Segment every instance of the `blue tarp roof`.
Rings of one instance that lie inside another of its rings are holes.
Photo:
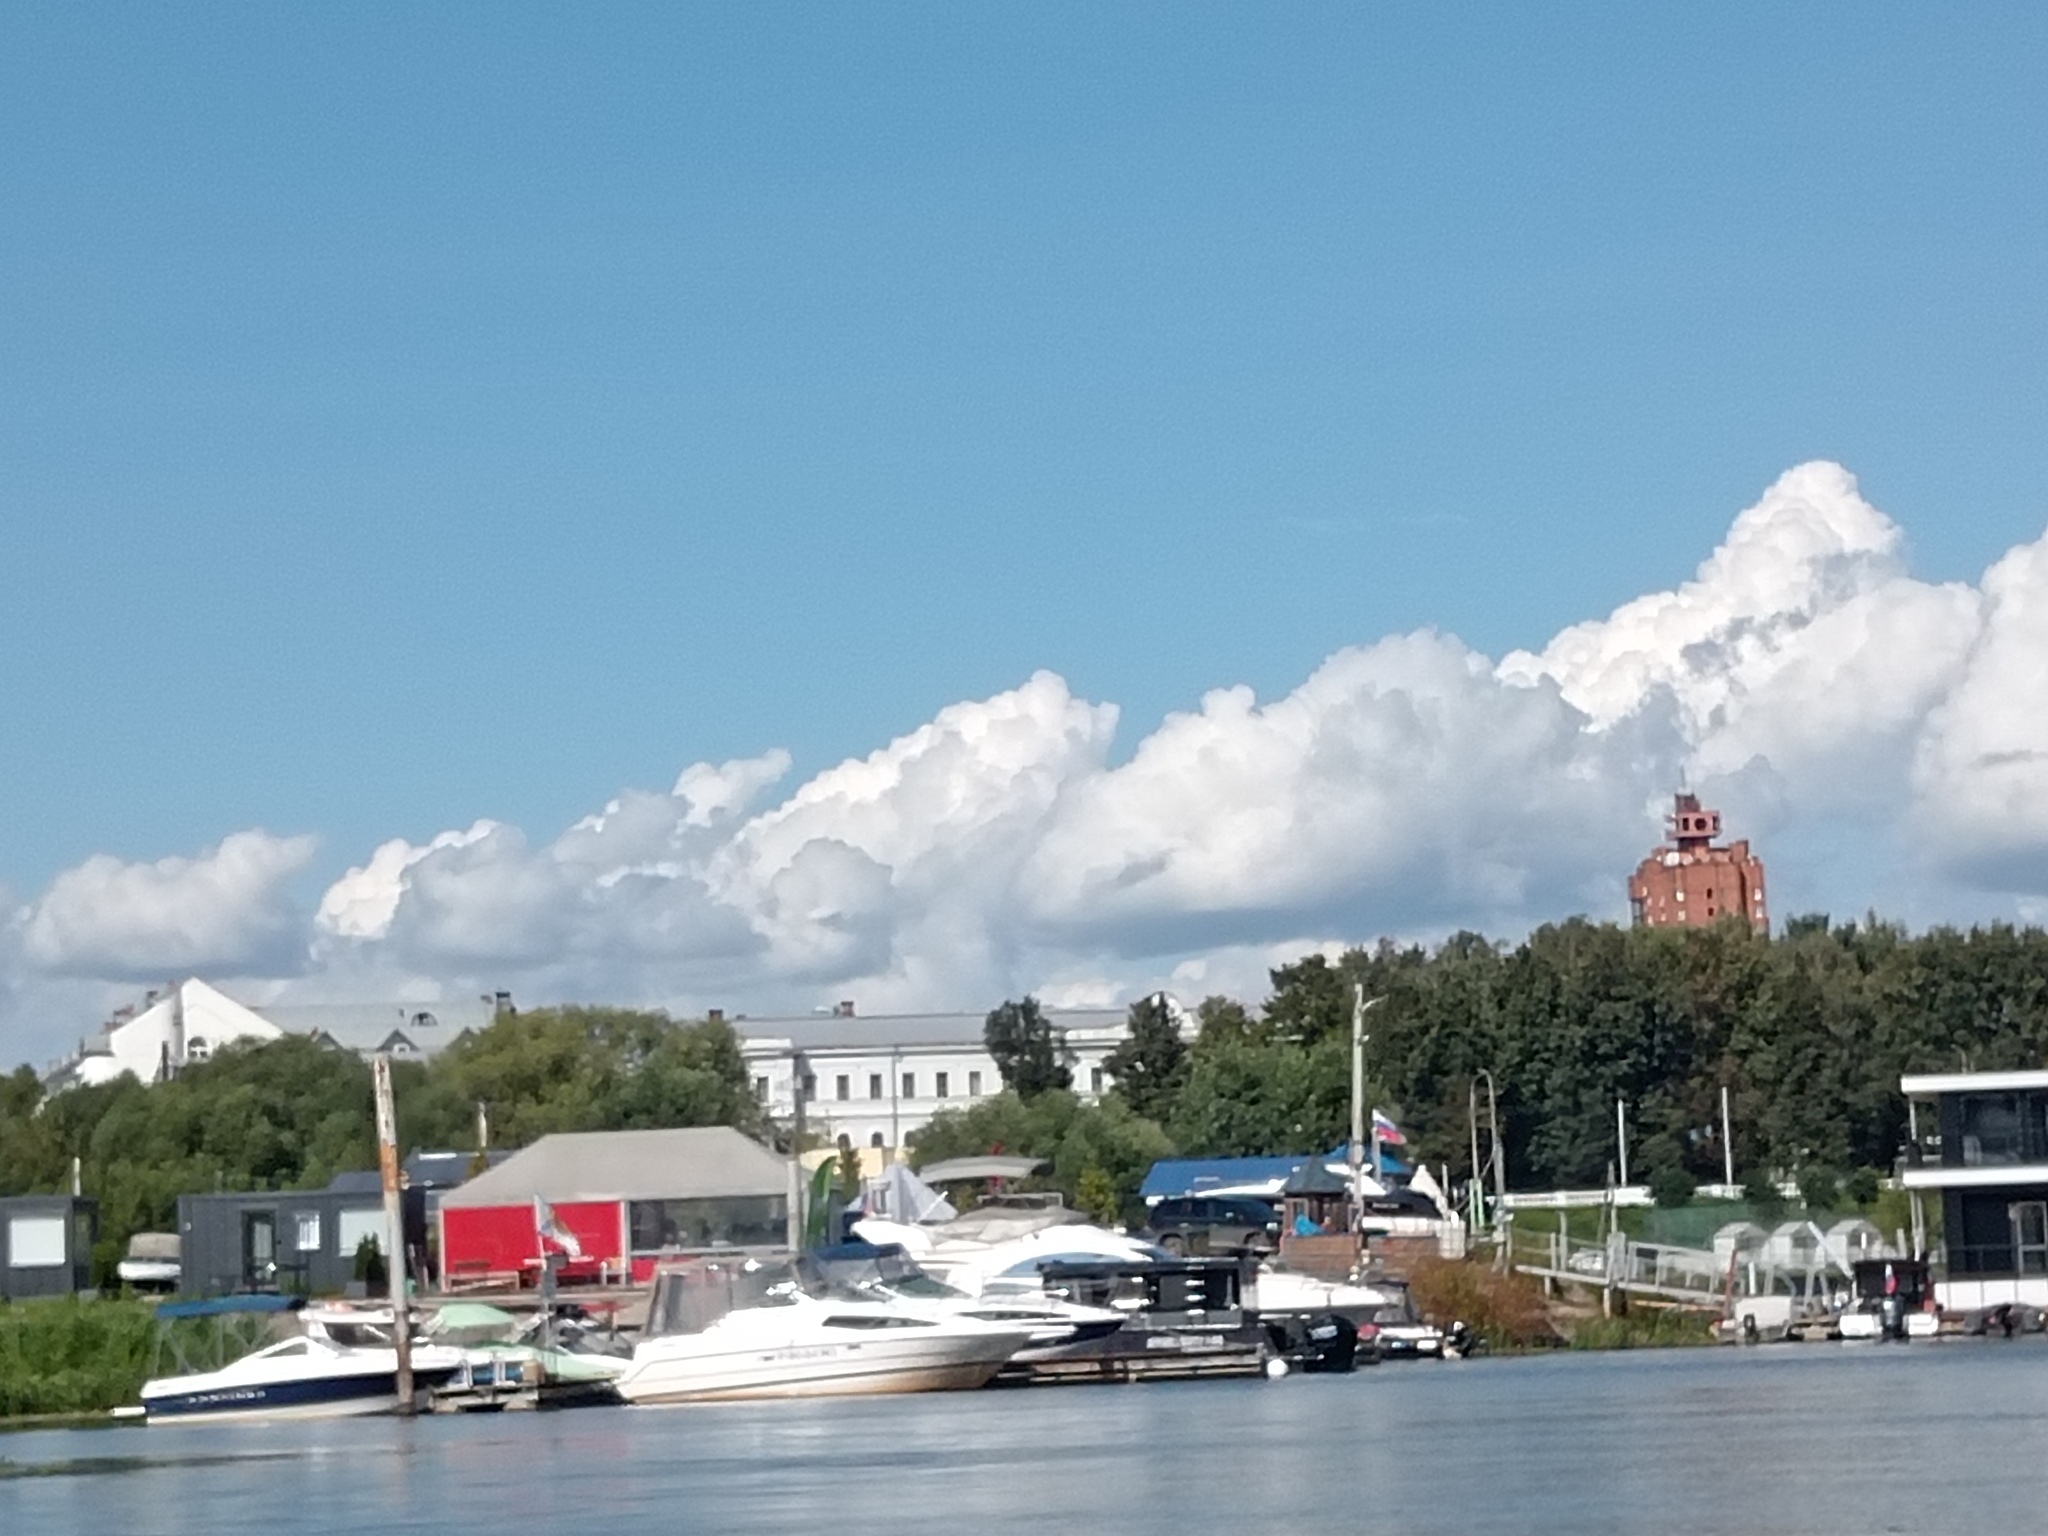
[[[1307,1160],[1307,1153],[1281,1156],[1198,1159],[1166,1159],[1153,1163],[1138,1192],[1145,1201],[1198,1194],[1208,1190],[1232,1188],[1277,1181],[1283,1183]],[[1382,1149],[1382,1160],[1385,1170],[1391,1175],[1405,1175],[1410,1172],[1408,1164]],[[1348,1149],[1340,1147],[1324,1155],[1326,1161],[1342,1163]]]

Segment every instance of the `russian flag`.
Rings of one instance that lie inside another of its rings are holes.
[[[1373,1132],[1374,1138],[1382,1144],[1397,1146],[1406,1146],[1406,1138],[1395,1123],[1380,1110],[1376,1109],[1372,1113]]]

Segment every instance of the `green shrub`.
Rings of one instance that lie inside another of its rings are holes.
[[[101,1412],[134,1401],[155,1360],[156,1336],[153,1304],[135,1300],[62,1297],[0,1305],[0,1417]]]
[[[1797,1177],[1797,1183],[1802,1203],[1810,1210],[1818,1211],[1832,1210],[1839,1196],[1840,1178],[1834,1170],[1821,1165],[1810,1165],[1801,1169]]]
[[[1691,1201],[1699,1182],[1679,1164],[1669,1163],[1654,1168],[1649,1175],[1648,1187],[1655,1204],[1661,1208],[1670,1209],[1683,1207]]]
[[[1410,1275],[1410,1293],[1424,1316],[1441,1328],[1462,1320],[1493,1349],[1526,1349],[1556,1344],[1557,1340],[1539,1284],[1526,1275],[1497,1273],[1489,1266],[1473,1260],[1431,1259],[1418,1260]]]
[[[1568,1343],[1572,1349],[1619,1349],[1688,1346],[1714,1343],[1711,1325],[1704,1317],[1674,1308],[1640,1309],[1613,1317],[1588,1318],[1574,1326]]]

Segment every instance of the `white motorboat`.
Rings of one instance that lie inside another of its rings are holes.
[[[806,1397],[965,1389],[983,1386],[1030,1339],[1026,1327],[921,1311],[891,1299],[855,1298],[805,1281],[789,1263],[698,1261],[659,1274],[646,1335],[614,1385],[622,1398],[636,1404],[778,1397]]]
[[[976,1297],[1042,1297],[1044,1269],[1047,1265],[1096,1262],[1139,1263],[1170,1260],[1173,1256],[1144,1240],[1088,1224],[1079,1214],[1059,1207],[1023,1208],[984,1207],[938,1227],[918,1226],[869,1217],[854,1224],[854,1235],[877,1246],[900,1245],[926,1274],[957,1291]]]
[[[153,1379],[141,1388],[142,1407],[148,1423],[324,1418],[395,1412],[399,1407],[396,1348],[391,1338],[391,1311],[334,1307],[301,1311],[302,1335],[261,1348],[219,1370]],[[411,1350],[415,1393],[421,1393],[452,1375],[464,1363],[462,1350],[423,1343]]]
[[[893,1301],[909,1309],[931,1315],[962,1317],[1025,1330],[1029,1343],[1012,1358],[1028,1363],[1042,1352],[1104,1336],[1123,1327],[1127,1314],[1110,1308],[1086,1305],[1038,1290],[964,1292],[934,1278],[898,1247],[856,1243],[805,1254],[802,1264],[816,1267],[829,1284],[845,1293]]]

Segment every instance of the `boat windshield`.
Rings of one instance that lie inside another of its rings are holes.
[[[799,1271],[808,1293],[823,1298],[871,1300],[891,1296],[931,1299],[960,1297],[966,1294],[927,1274],[901,1249],[885,1249],[878,1252],[848,1255],[842,1252],[810,1253],[799,1260]]]

